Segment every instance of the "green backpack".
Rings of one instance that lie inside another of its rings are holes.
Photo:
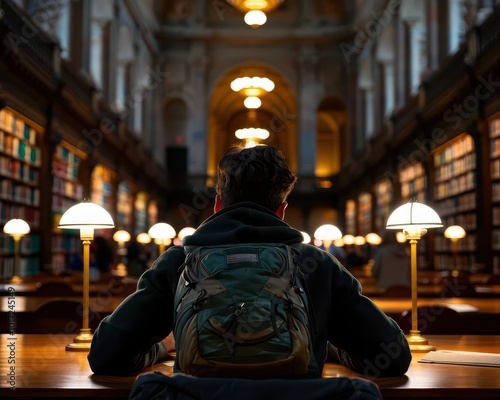
[[[305,376],[309,374],[319,375],[319,370],[314,357],[311,340],[312,320],[309,316],[307,296],[299,268],[297,251],[285,244],[240,244],[236,245],[198,247],[187,254],[175,296],[175,320],[174,333],[177,353],[176,368],[184,373],[196,376],[243,377],[248,378]]]

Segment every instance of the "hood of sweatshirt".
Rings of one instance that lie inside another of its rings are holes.
[[[193,234],[184,238],[183,243],[184,246],[205,246],[244,243],[283,243],[287,244],[300,243],[304,240],[301,232],[293,228],[277,216],[275,213],[268,209],[251,202],[242,202],[224,208],[204,221]]]

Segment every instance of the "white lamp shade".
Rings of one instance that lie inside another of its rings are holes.
[[[442,221],[436,212],[428,206],[414,201],[412,201],[399,207],[389,216],[386,227],[388,229],[398,229],[417,228],[421,229],[442,227]]]
[[[451,225],[444,231],[444,235],[446,238],[453,239],[461,239],[465,237],[466,236],[466,232],[465,231],[461,226],[457,225]]]
[[[170,225],[166,223],[157,223],[150,228],[148,232],[149,236],[154,239],[170,239],[175,237],[176,233],[173,227]]]
[[[351,245],[355,243],[355,238],[354,236],[350,234],[347,234],[343,236],[343,241],[345,245]]]
[[[178,238],[182,240],[184,237],[192,235],[195,231],[195,228],[191,227],[186,227],[182,229],[181,229],[178,234]]]
[[[244,20],[247,25],[254,26],[259,26],[263,25],[267,21],[267,17],[264,12],[263,12],[259,10],[254,10],[247,12],[245,15]]]
[[[333,240],[331,241],[338,239],[342,237],[342,233],[341,232],[336,226],[329,224],[325,224],[316,229],[314,236],[316,239],[323,240]]]
[[[14,236],[22,236],[28,234],[30,231],[30,227],[27,222],[21,219],[10,219],[4,226],[3,230],[6,234]]]
[[[255,109],[260,107],[261,105],[261,101],[258,97],[252,96],[251,97],[247,97],[244,101],[244,104],[246,108],[251,109]]]
[[[139,233],[136,238],[137,242],[143,244],[147,244],[151,242],[151,238],[148,233],[142,232],[143,233]]]
[[[311,238],[309,234],[303,231],[301,231],[302,237],[303,235],[303,239],[302,243],[309,243],[311,242]]]
[[[368,233],[365,237],[366,242],[372,245],[378,245],[382,242],[382,238],[377,234],[373,232],[372,233]]]
[[[86,227],[97,229],[101,229],[114,228],[115,225],[111,216],[104,208],[94,203],[84,201],[71,207],[63,214],[59,222],[58,228],[69,229],[78,229]]]
[[[365,244],[366,242],[366,241],[365,237],[361,236],[356,236],[354,242],[355,245],[361,246]]]
[[[113,235],[113,240],[119,243],[124,243],[130,241],[131,237],[131,236],[127,231],[123,230],[117,230]]]

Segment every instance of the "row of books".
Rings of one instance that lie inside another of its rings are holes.
[[[496,159],[491,162],[491,177],[493,180],[500,179],[500,158],[498,159]]]
[[[450,270],[457,269],[463,271],[471,271],[472,267],[475,263],[475,258],[473,254],[459,254],[455,257],[449,254],[437,254],[434,259],[435,264],[434,264],[437,269],[444,270]]]
[[[492,230],[492,246],[493,250],[498,251],[500,251],[500,229],[497,228]]]
[[[40,248],[40,238],[38,234],[29,232],[30,233],[22,237],[19,243],[19,250],[21,254],[34,254],[39,252]],[[1,232],[0,235],[0,253],[13,253],[15,249],[14,247],[15,245],[13,238],[11,236]]]
[[[500,136],[493,139],[491,139],[490,142],[490,155],[492,158],[499,157],[500,155]]]
[[[476,188],[476,171],[470,171],[456,178],[450,179],[447,181],[438,183],[435,187],[435,196],[437,200],[445,198],[451,196],[459,194],[466,191],[471,190]]]
[[[58,252],[79,253],[81,250],[81,241],[78,235],[52,235],[52,251],[57,253]]]
[[[495,202],[500,202],[500,182],[495,182],[497,183],[492,183],[492,200]]]
[[[489,128],[490,134],[490,138],[500,137],[500,118],[498,118],[490,121]]]
[[[26,162],[32,165],[36,166],[40,166],[41,162],[41,150],[37,147],[28,143],[17,137],[11,135],[7,133],[0,130],[0,152]]]
[[[472,136],[466,135],[461,139],[451,145],[441,152],[435,154],[434,159],[434,165],[438,166],[449,163],[465,155],[474,151],[474,142]]]
[[[492,208],[492,219],[493,225],[498,226],[500,226],[500,207],[496,206]]]
[[[436,209],[439,213],[439,215],[444,216],[456,214],[474,210],[476,207],[476,192],[470,192],[458,196],[447,198],[439,203]]]
[[[423,192],[425,191],[427,183],[427,180],[425,176],[421,176],[411,181],[405,182],[401,184],[401,193],[403,198],[408,198],[418,193]]]
[[[81,184],[77,181],[70,181],[61,178],[57,176],[53,176],[53,184],[52,189],[53,193],[63,196],[69,197],[76,200],[82,200],[83,194],[83,188]]]
[[[436,182],[446,181],[451,178],[456,177],[467,172],[476,169],[476,157],[475,153],[470,154],[462,158],[456,159],[449,163],[437,166],[436,171]]]
[[[477,226],[477,217],[475,212],[468,213],[464,213],[446,217],[441,217],[442,222],[445,227],[453,225],[459,225],[463,227],[467,232],[476,230]]]
[[[69,199],[71,198],[61,196],[57,194],[53,194],[52,197],[52,211],[57,214],[62,214],[78,202],[76,199]]]
[[[13,181],[6,180],[2,180],[0,183],[0,199],[11,201],[30,206],[38,207],[40,199],[40,193],[38,187],[27,186],[23,184]]]
[[[33,275],[39,272],[40,266],[40,262],[38,257],[19,257],[18,276],[28,276]],[[14,274],[14,266],[15,260],[13,256],[8,257],[0,255],[0,279],[6,279],[11,278]]]
[[[0,109],[0,129],[7,133],[11,134],[27,142],[32,145],[36,145],[36,131],[28,124],[22,119],[17,117],[10,111],[4,108]]]
[[[59,159],[54,159],[52,162],[52,171],[53,175],[63,179],[74,181],[78,180],[78,165],[71,165],[67,162]]]
[[[464,238],[460,239],[457,243],[457,251],[474,251],[476,244],[476,235],[473,233],[468,233]],[[448,251],[446,252],[452,251],[451,243],[450,239],[443,237],[445,236],[436,235],[435,243],[435,247],[437,251]]]
[[[38,228],[39,224],[39,218],[40,216],[39,209],[34,207],[28,207],[13,203],[3,202],[3,200],[0,204],[0,224],[4,224],[8,221],[15,218],[20,218],[26,221],[32,229]]]
[[[14,179],[34,185],[37,185],[39,181],[39,170],[31,165],[21,161],[4,156],[0,155],[0,175],[10,178]]]

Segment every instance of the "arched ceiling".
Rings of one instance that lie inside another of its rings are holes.
[[[270,133],[270,138],[263,143],[273,145],[281,149],[289,160],[295,160],[295,141],[296,97],[293,89],[288,81],[279,72],[268,66],[250,62],[234,68],[225,74],[214,87],[211,94],[210,106],[212,145],[210,152],[216,160],[230,146],[237,143],[238,139],[233,135],[238,128],[249,127],[249,119],[254,119],[258,127],[267,129]],[[232,90],[230,85],[233,80],[245,76],[254,77],[252,76],[266,77],[272,80],[276,85],[273,91],[263,94],[260,98],[263,104],[254,112],[250,112],[244,105],[245,96]]]

